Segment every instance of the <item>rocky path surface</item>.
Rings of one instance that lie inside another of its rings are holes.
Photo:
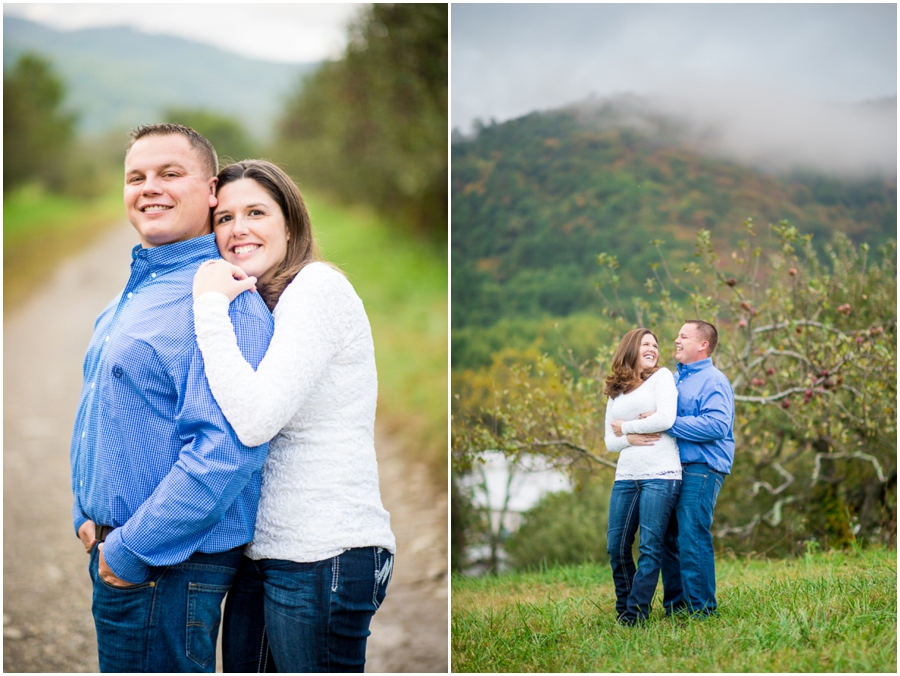
[[[30,301],[4,321],[4,424],[3,471],[4,489],[3,666],[5,672],[96,672],[98,668],[86,555],[72,529],[68,450],[81,381],[81,364],[95,317],[127,281],[131,248],[137,241],[129,224],[122,224],[94,246],[68,260]],[[429,480],[426,468],[401,456],[398,443],[376,431],[382,495],[398,542],[398,553],[388,597],[373,621],[366,670],[370,672],[447,672],[448,666],[447,491]]]

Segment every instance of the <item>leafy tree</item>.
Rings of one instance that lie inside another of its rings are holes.
[[[240,121],[234,118],[208,110],[188,108],[172,108],[165,113],[165,120],[191,127],[208,139],[216,150],[219,160],[220,167],[229,163],[257,157],[257,150]]]
[[[872,261],[868,244],[854,245],[840,233],[825,247],[826,263],[822,263],[810,239],[784,221],[772,227],[774,242],[758,247],[753,222],[744,223],[745,237],[723,261],[715,251],[708,230],[698,235],[696,259],[683,267],[684,278],[675,277],[663,256],[646,285],[647,295],[627,303],[611,295],[606,318],[619,336],[635,326],[651,327],[665,345],[687,317],[715,322],[721,337],[714,361],[731,379],[736,395],[736,462],[717,505],[716,534],[731,546],[793,553],[811,539],[830,547],[857,541],[896,540],[896,243],[882,245],[879,259]],[[465,471],[484,449],[501,450],[513,458],[522,452],[541,453],[563,467],[615,467],[604,451],[602,420],[606,402],[600,391],[617,341],[600,347],[594,360],[577,369],[560,365],[546,356],[498,354],[489,372],[469,371],[455,375],[452,439],[455,470]],[[598,258],[614,292],[617,257],[602,253]],[[679,287],[684,300],[675,300],[674,287]]]
[[[19,57],[9,72],[4,72],[3,120],[4,164],[4,191],[36,179],[51,189],[59,189],[63,183],[68,153],[74,137],[75,114],[62,110],[65,94],[64,84],[54,72],[50,62],[35,54],[26,53]]]
[[[446,4],[373,4],[351,26],[349,44],[342,59],[327,64],[304,81],[288,102],[278,128],[278,140],[272,152],[286,163],[288,169],[298,180],[311,182],[348,201],[368,203],[389,216],[443,240],[446,236],[448,21]]]

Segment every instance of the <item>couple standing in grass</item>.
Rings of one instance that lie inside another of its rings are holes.
[[[606,411],[605,438],[608,451],[620,453],[609,509],[608,548],[616,593],[617,619],[624,626],[646,621],[661,570],[664,590],[663,605],[667,616],[678,613],[701,617],[718,614],[715,593],[715,566],[711,527],[715,503],[726,474],[730,472],[734,454],[734,394],[728,378],[711,363],[718,339],[714,325],[698,320],[687,320],[675,338],[677,374],[658,366],[659,347],[655,334],[641,327],[626,334],[614,355],[612,372],[606,381],[604,392],[609,398]],[[631,549],[640,526],[639,558],[636,568]]]

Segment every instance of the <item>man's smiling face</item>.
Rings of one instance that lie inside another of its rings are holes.
[[[686,323],[681,327],[675,340],[676,350],[675,359],[682,364],[690,364],[708,357],[708,351],[709,343],[705,339],[695,324]]]
[[[187,138],[179,134],[145,136],[135,142],[126,156],[124,198],[128,219],[137,230],[143,247],[154,247],[202,236],[211,232],[209,210],[217,204],[214,192],[216,177],[210,176],[198,151],[193,148]]]

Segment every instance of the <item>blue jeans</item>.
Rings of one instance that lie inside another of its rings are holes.
[[[301,563],[272,559],[254,560],[244,557],[233,587],[226,602],[223,636],[223,666],[225,672],[363,672],[370,620],[383,601],[392,571],[394,555],[382,548],[369,547],[348,550],[330,559],[311,563]]]
[[[179,565],[151,568],[151,575],[144,583],[125,588],[114,587],[103,581],[98,574],[99,547],[94,547],[91,554],[89,569],[94,586],[92,607],[98,642],[100,672],[216,672],[216,647],[221,614],[221,604],[234,578],[241,560],[243,547],[216,554],[196,553]]]
[[[646,619],[650,613],[652,600],[660,573],[664,547],[664,539],[669,520],[681,489],[681,480],[648,479],[615,481],[610,500],[608,531],[608,549],[616,594],[616,610],[619,620],[628,623]],[[633,561],[632,548],[639,525],[640,531],[639,557],[636,569]]]
[[[666,535],[665,552],[662,569],[665,591],[663,603],[667,614],[683,611],[702,616],[717,614],[714,550],[711,529],[714,507],[725,477],[723,473],[714,470],[704,463],[683,464],[683,485],[669,529]]]

